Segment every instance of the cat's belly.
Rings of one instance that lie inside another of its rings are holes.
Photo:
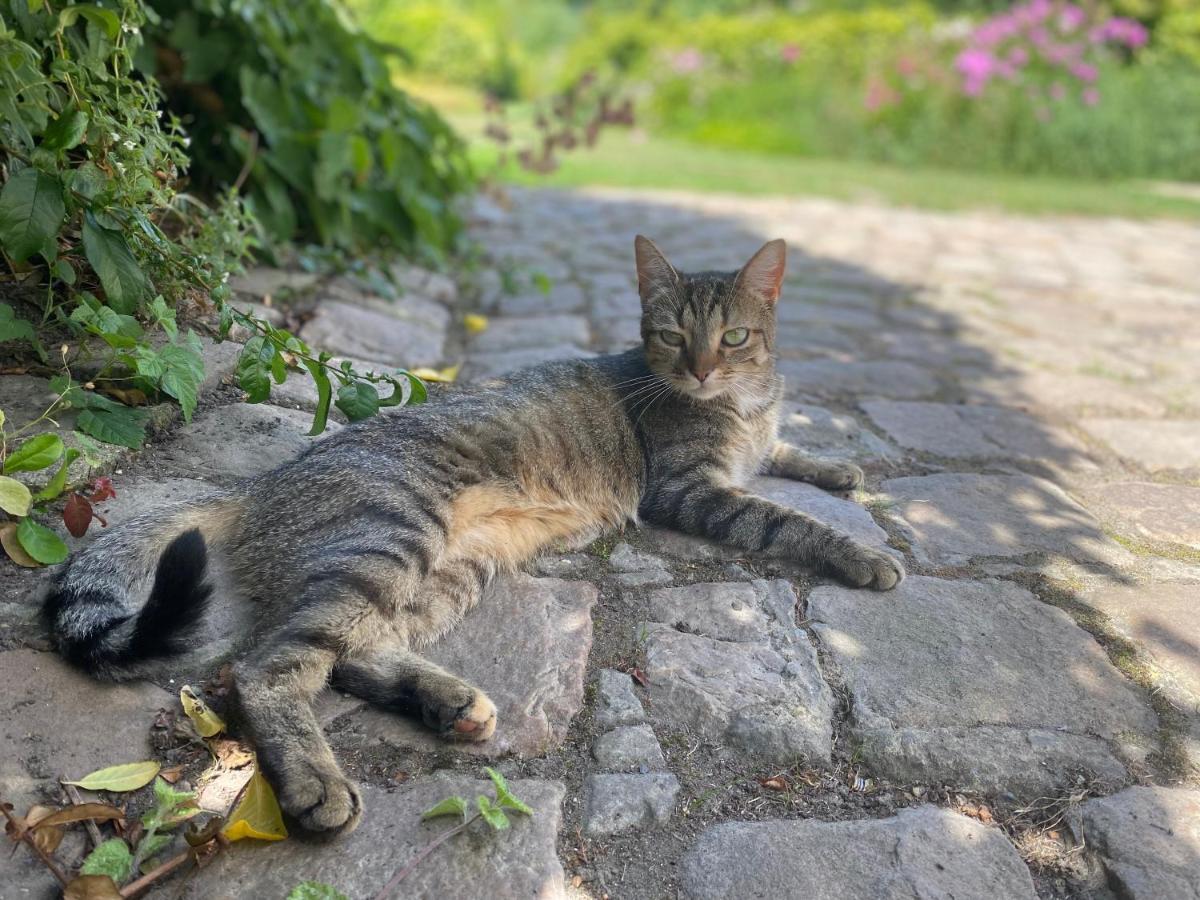
[[[580,546],[609,530],[636,518],[639,495],[635,484],[603,485],[598,482],[565,496],[543,489],[524,490],[498,485],[476,485],[462,490],[451,504],[444,558],[448,561],[459,559],[490,560],[511,571],[534,557],[544,548],[557,544]]]

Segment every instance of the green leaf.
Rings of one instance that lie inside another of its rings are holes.
[[[146,834],[141,840],[138,848],[142,858],[141,868],[144,873],[155,867],[151,861],[154,857],[172,843],[174,836],[168,833],[156,833],[154,834]]]
[[[332,398],[331,382],[325,370],[318,362],[305,360],[305,365],[313,379],[318,391],[318,399],[313,422],[309,435],[314,436],[321,434],[327,426],[327,420]]]
[[[59,15],[59,25],[61,30],[71,26],[82,16],[104,30],[110,40],[115,40],[120,32],[120,19],[113,11],[92,5],[80,4],[64,8]]]
[[[258,335],[247,341],[239,358],[236,372],[239,385],[248,395],[246,402],[257,403],[265,401],[270,396],[272,364],[277,352],[275,346],[264,336]]]
[[[37,471],[47,468],[59,459],[64,454],[64,446],[61,438],[51,433],[43,433],[25,441],[5,459],[2,471],[6,474],[27,471]]]
[[[12,516],[28,516],[33,496],[27,486],[15,479],[5,476],[0,476],[0,509]]]
[[[157,295],[151,303],[148,312],[154,322],[164,329],[173,342],[179,333],[176,321],[176,312],[168,306],[162,295]]]
[[[498,806],[520,812],[526,815],[532,815],[534,810],[513,795],[503,775],[491,767],[485,767],[485,771],[491,779],[495,787]]]
[[[376,388],[368,382],[355,380],[341,386],[338,391],[336,405],[351,421],[357,421],[368,418],[376,414],[379,409],[379,397]]]
[[[129,877],[132,864],[132,855],[128,846],[122,838],[111,838],[98,845],[86,858],[80,870],[81,875],[108,875],[116,884],[121,884]]]
[[[35,522],[30,518],[23,518],[17,526],[17,538],[21,546],[32,558],[45,565],[51,565],[63,562],[69,554],[66,544],[51,530]]]
[[[161,387],[164,392],[179,401],[186,422],[190,422],[197,403],[198,391],[204,375],[204,366],[199,340],[194,333],[189,332],[186,344],[172,344],[165,347],[160,351],[159,356],[165,367],[165,371],[161,378]]]
[[[66,213],[60,180],[31,166],[23,169],[11,176],[0,192],[0,243],[16,262],[23,262],[35,253],[40,253],[47,262],[54,262],[57,255],[56,239]]]
[[[44,488],[38,492],[34,499],[38,501],[51,501],[61,495],[66,485],[70,465],[81,456],[81,452],[74,448],[68,448],[58,470]]]
[[[146,413],[113,403],[114,408],[94,407],[83,409],[79,414],[76,421],[76,428],[84,433],[107,443],[123,446],[133,449],[139,449],[145,441],[145,429]]]
[[[193,804],[196,796],[191,792],[175,790],[165,779],[159,778],[154,780],[153,787],[156,804],[156,812],[160,821],[169,818],[175,812],[178,807],[187,806]]]
[[[553,284],[551,278],[541,271],[532,273],[531,278],[533,283],[539,290],[542,294],[549,294],[552,289]]]
[[[288,893],[286,900],[348,900],[347,896],[328,884],[312,881],[306,881],[298,885]]]
[[[85,254],[103,285],[109,305],[119,313],[132,315],[149,292],[150,286],[146,276],[133,256],[123,236],[119,232],[101,227],[90,209],[85,215],[82,235]]]
[[[0,304],[0,343],[15,340],[24,340],[32,342],[35,337],[34,329],[29,322],[16,318],[13,308],[7,304]]]
[[[468,802],[460,796],[452,796],[444,799],[421,814],[422,820],[445,816],[455,816],[459,818],[465,817]]]
[[[136,790],[150,783],[158,773],[161,765],[155,761],[143,761],[106,767],[88,774],[78,781],[63,782],[90,790],[106,790],[116,792],[126,792]]]
[[[76,271],[70,262],[65,259],[59,259],[52,268],[53,274],[70,287],[75,284],[77,277]]]
[[[46,127],[41,146],[51,150],[68,150],[78,145],[84,137],[89,121],[89,117],[87,113],[75,107],[71,107],[63,111],[58,118],[53,121]]]
[[[499,805],[493,805],[487,796],[479,795],[477,799],[478,808],[485,821],[496,831],[504,830],[510,827],[510,821]]]

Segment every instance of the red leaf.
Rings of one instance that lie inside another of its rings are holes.
[[[77,493],[72,493],[67,500],[63,513],[63,519],[70,534],[76,538],[80,538],[85,535],[93,517],[93,510],[90,502],[84,497]]]
[[[632,679],[644,688],[647,684],[647,679],[643,671],[639,668],[633,668],[630,673]]]
[[[116,498],[116,493],[110,477],[103,476],[95,479],[92,483],[92,493],[87,497],[92,503],[97,503]]]

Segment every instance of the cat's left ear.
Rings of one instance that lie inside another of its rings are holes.
[[[736,283],[737,289],[762,298],[772,305],[776,303],[780,295],[786,264],[786,243],[781,239],[775,239],[763,245],[738,273]]]

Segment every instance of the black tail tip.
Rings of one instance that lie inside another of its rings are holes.
[[[208,560],[207,546],[199,529],[190,529],[172,540],[159,558],[152,590],[146,604],[139,613],[129,648],[130,658],[149,658],[172,654],[181,650],[180,640],[203,619],[213,587],[206,581]]]

